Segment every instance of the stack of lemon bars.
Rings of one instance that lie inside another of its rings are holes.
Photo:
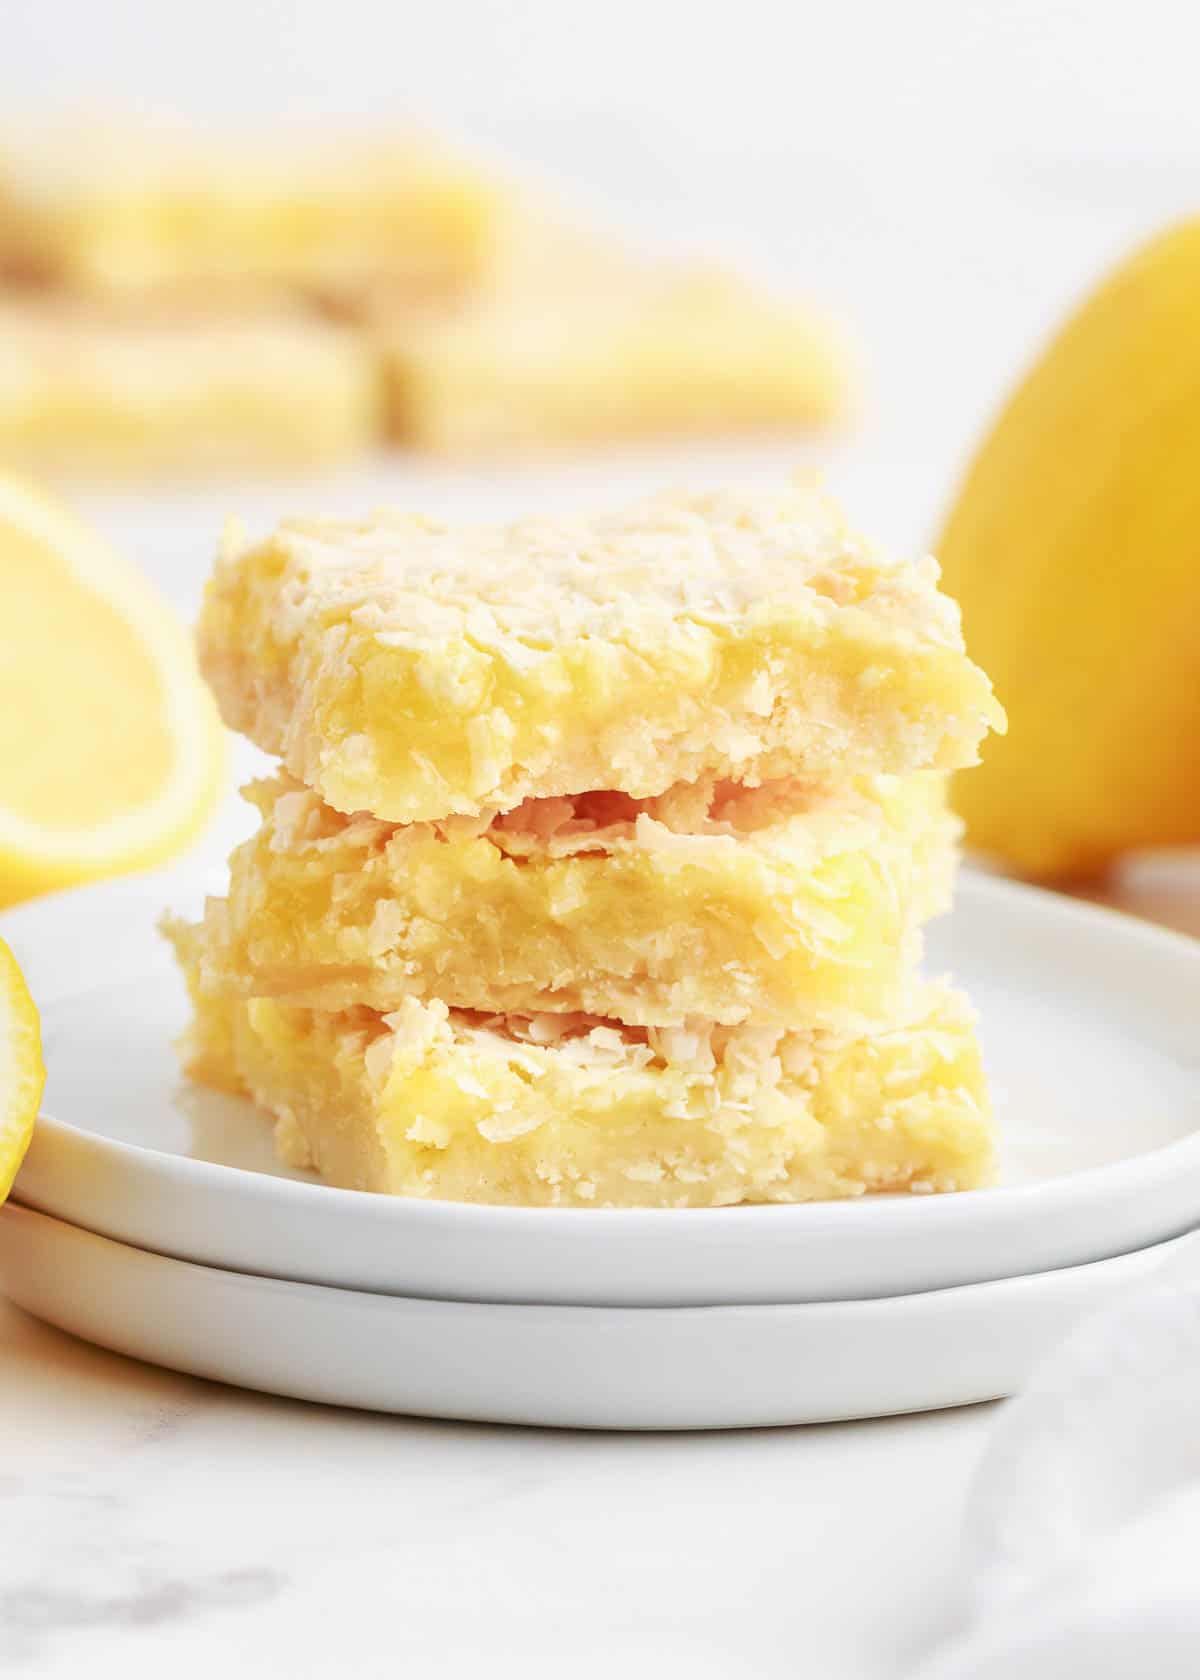
[[[791,486],[781,492],[661,496],[620,515],[454,529],[416,516],[284,524],[263,544],[230,537],[209,588],[199,633],[202,663],[228,722],[283,761],[278,775],[250,789],[262,826],[232,857],[228,897],[209,900],[201,923],[170,926],[196,1008],[186,1054],[195,1078],[247,1093],[274,1118],[280,1155],[340,1185],[415,1197],[564,1206],[707,1206],[975,1187],[992,1173],[993,1132],[971,1011],[959,993],[918,975],[922,924],[949,903],[958,829],[944,802],[945,771],[974,762],[982,735],[1004,721],[986,678],[965,656],[955,605],[938,591],[934,561],[896,562],[857,538],[821,493]]]

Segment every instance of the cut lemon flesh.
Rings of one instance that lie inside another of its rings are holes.
[[[0,1203],[7,1197],[32,1135],[45,1080],[38,1014],[19,968],[8,946],[0,939]]]
[[[18,481],[0,477],[0,848],[0,906],[60,886],[151,865],[171,856],[192,838],[212,809],[220,784],[223,739],[212,702],[198,677],[188,636],[143,578],[85,528]]]

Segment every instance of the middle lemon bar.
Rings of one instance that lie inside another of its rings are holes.
[[[944,805],[944,777],[928,773],[826,788],[783,780],[750,790],[728,782],[681,785],[652,800],[605,792],[537,800],[495,817],[394,826],[362,814],[347,818],[285,776],[248,789],[263,816],[258,833],[233,854],[228,899],[209,899],[200,946],[206,984],[242,996],[274,997],[312,1008],[395,1010],[406,998],[438,999],[454,1008],[492,1012],[584,1011],[641,1026],[677,1025],[694,1016],[724,1024],[756,1021],[861,1026],[891,1010],[920,951],[920,924],[948,905],[959,825]]]

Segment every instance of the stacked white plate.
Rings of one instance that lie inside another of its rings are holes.
[[[577,1427],[694,1428],[797,1423],[949,1406],[1008,1394],[1082,1314],[1186,1255],[1200,1217],[1200,944],[1009,883],[967,875],[954,914],[933,930],[929,968],[951,970],[976,1001],[1005,1144],[1001,1186],[964,1195],[706,1211],[529,1210],[406,1201],[333,1189],[275,1164],[267,1125],[247,1104],[185,1085],[171,1047],[187,1016],[183,990],[154,926],[165,904],[191,911],[206,883],[176,875],[65,894],[0,916],[41,1007],[48,1069],[46,1112],[0,1225],[0,1286],[24,1309],[101,1345],[188,1372],[306,1399],[419,1414]]]

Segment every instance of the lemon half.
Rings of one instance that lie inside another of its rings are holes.
[[[193,837],[212,810],[220,787],[223,740],[213,701],[199,679],[188,635],[141,575],[86,528],[23,483],[0,475],[0,906],[58,887],[153,865],[176,853]]]

